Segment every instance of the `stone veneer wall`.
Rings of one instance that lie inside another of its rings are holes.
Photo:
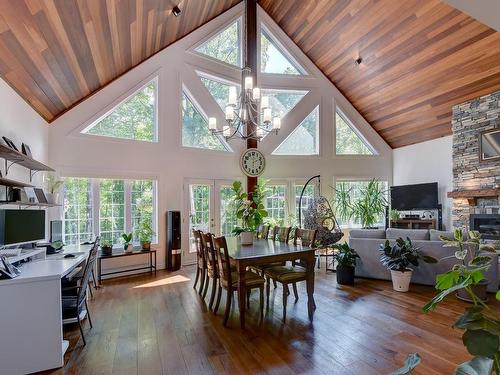
[[[492,188],[500,184],[500,163],[496,161],[483,163],[479,163],[479,134],[483,131],[500,127],[500,90],[491,94],[477,98],[453,107],[452,123],[453,137],[453,182],[454,190],[468,190],[486,188]],[[465,199],[455,199],[452,211],[452,219],[454,227],[469,227],[469,214],[498,214],[500,206],[500,198],[477,199],[477,206],[471,207]]]

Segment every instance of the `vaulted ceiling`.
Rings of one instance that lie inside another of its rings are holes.
[[[451,109],[453,105],[500,89],[500,34],[443,2],[434,0],[259,0],[259,4],[342,92],[382,137],[394,148],[451,134]],[[181,1],[182,15],[176,18],[171,11],[177,0],[0,0],[0,75],[43,117],[50,122],[75,105],[149,57],[236,4],[240,0],[185,0]],[[360,56],[363,62],[358,67],[354,62]]]

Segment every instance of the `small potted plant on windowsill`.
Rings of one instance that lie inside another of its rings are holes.
[[[409,286],[411,279],[413,270],[408,266],[412,265],[418,267],[419,263],[419,259],[427,263],[437,263],[437,259],[430,256],[425,255],[421,253],[419,248],[413,245],[410,239],[407,237],[408,239],[398,238],[392,247],[388,239],[385,243],[380,245],[380,250],[381,254],[380,259],[382,264],[388,268],[391,272],[393,287],[394,291],[406,292],[409,290]]]
[[[336,250],[333,257],[335,261],[337,261],[336,273],[337,283],[343,285],[354,285],[355,272],[356,260],[360,257],[355,250],[350,247],[346,241],[342,244],[337,244],[332,247]]]
[[[112,255],[112,242],[108,240],[102,240],[101,243],[101,247],[102,253],[104,256],[108,256]]]
[[[132,242],[133,234],[131,233],[128,234],[123,232],[122,237],[124,241],[124,249],[126,253],[131,253],[133,250],[133,244],[130,242]]]
[[[139,238],[141,245],[142,250],[145,251],[150,251],[151,249],[151,243],[155,233],[152,228],[151,222],[149,220],[145,220],[141,222],[141,224],[139,232]]]

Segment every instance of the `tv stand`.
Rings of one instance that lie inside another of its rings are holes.
[[[391,228],[410,229],[436,229],[436,220],[434,219],[427,220],[421,219],[401,219],[397,220],[391,220]]]

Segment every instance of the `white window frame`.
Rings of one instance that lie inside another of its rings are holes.
[[[370,157],[379,156],[377,151],[366,138],[357,128],[340,106],[336,105],[335,104],[333,116],[334,130],[333,134],[334,138],[333,147],[334,155],[338,157]],[[350,128],[358,137],[364,144],[373,154],[337,154],[337,118],[338,114]]]

